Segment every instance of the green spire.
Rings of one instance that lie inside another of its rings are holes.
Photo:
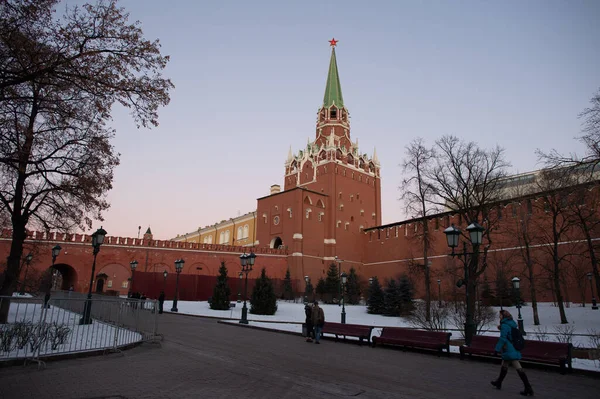
[[[145,234],[152,234],[150,227],[149,226]]]
[[[324,98],[323,107],[328,108],[335,104],[339,108],[344,107],[343,99],[337,65],[335,51],[332,45],[332,50],[328,74]]]

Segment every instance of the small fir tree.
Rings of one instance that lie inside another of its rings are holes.
[[[407,315],[411,313],[414,307],[413,304],[413,296],[414,292],[412,283],[406,274],[400,276],[398,283],[398,292],[400,303],[400,315]]]
[[[326,293],[327,298],[324,300],[328,303],[332,303],[334,298],[338,298],[340,293],[340,280],[338,266],[333,262],[329,267],[325,281],[325,285]]]
[[[267,277],[265,268],[262,268],[260,279],[257,279],[252,292],[250,313],[264,315],[273,315],[277,310],[277,299],[272,281],[269,277]]]
[[[322,301],[326,293],[326,284],[325,280],[321,277],[322,278],[319,278],[316,288],[316,294],[320,296],[319,297]]]
[[[290,271],[288,267],[283,283],[283,299],[288,300],[294,299],[294,295],[292,287]]]
[[[229,310],[229,303],[231,292],[230,288],[227,282],[228,280],[227,272],[228,272],[224,262],[221,262],[221,265],[219,269],[219,275],[215,286],[213,290],[213,294],[210,305],[211,309],[216,310]]]
[[[352,304],[355,305],[359,303],[361,293],[359,277],[356,273],[356,270],[352,267],[347,278],[346,289],[346,297],[348,304]]]
[[[385,308],[384,315],[389,316],[398,316],[401,314],[402,304],[402,299],[400,293],[399,287],[395,279],[390,279],[385,290],[384,294],[384,298]]]
[[[373,277],[372,281],[369,288],[368,294],[367,305],[367,309],[368,313],[373,314],[383,314],[385,309],[384,293],[380,284],[377,277]]]

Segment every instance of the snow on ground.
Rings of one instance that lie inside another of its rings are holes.
[[[70,333],[63,344],[59,344],[54,350],[50,342],[43,343],[39,351],[39,355],[45,355],[78,352],[112,348],[115,344],[120,346],[138,342],[142,339],[141,334],[122,328],[115,327],[109,324],[95,320],[89,325],[79,325],[80,314],[71,312],[61,308],[53,306],[45,310],[40,303],[11,303],[8,319],[9,325],[18,321],[26,321],[34,323],[34,326],[39,324],[40,320],[44,320],[48,324],[56,323],[70,328]],[[14,346],[10,352],[0,350],[0,360],[29,357],[33,354],[31,346],[29,342],[21,348]]]
[[[530,339],[535,339],[536,330],[547,331],[547,340],[557,340],[555,334],[557,329],[566,328],[560,324],[559,310],[551,303],[539,303],[538,309],[541,326],[534,326],[532,308],[528,306],[521,309],[525,329]],[[346,313],[346,322],[350,324],[358,324],[381,327],[387,326],[394,327],[413,327],[406,318],[367,314],[366,306],[356,305],[347,305],[345,309]],[[569,325],[575,334],[588,335],[592,329],[600,333],[600,310],[592,310],[590,306],[582,307],[578,305],[574,305],[565,309]],[[248,314],[248,321],[292,322],[302,323],[305,319],[304,304],[284,301],[278,301],[278,309],[275,315],[269,316]],[[207,302],[178,301],[178,313],[217,317],[225,319],[240,319],[243,303],[236,303],[236,307],[223,311],[212,310]],[[337,305],[321,304],[327,321],[340,322],[342,307]],[[573,336],[573,342],[574,346],[590,347],[589,339],[584,336]],[[488,334],[497,335],[497,320],[488,325]],[[171,311],[172,301],[165,301],[164,306],[165,311]],[[505,309],[510,311],[517,320],[517,309],[509,307]],[[460,338],[460,332],[451,330],[454,339]],[[448,322],[447,328],[456,329],[452,322]],[[496,313],[501,308],[494,308]]]

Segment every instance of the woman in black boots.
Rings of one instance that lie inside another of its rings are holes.
[[[495,348],[496,352],[501,354],[503,360],[501,367],[500,375],[497,380],[491,382],[492,385],[498,389],[501,389],[502,382],[506,376],[508,371],[508,366],[511,365],[516,369],[519,376],[523,382],[525,389],[519,393],[524,396],[533,396],[534,394],[533,390],[529,382],[525,372],[520,365],[521,353],[514,347],[511,333],[513,329],[517,329],[517,325],[509,312],[505,310],[500,310],[500,324],[498,327],[501,333],[499,340]]]

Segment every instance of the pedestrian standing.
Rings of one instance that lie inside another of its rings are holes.
[[[312,342],[313,331],[312,312],[312,307],[307,303],[305,306],[305,314],[306,338],[306,342]]]
[[[500,389],[503,381],[507,374],[509,364],[514,367],[524,384],[525,389],[519,393],[524,396],[533,396],[534,394],[532,387],[529,382],[527,376],[520,363],[521,357],[521,353],[517,348],[522,349],[522,345],[523,341],[517,326],[510,313],[504,309],[499,312],[500,324],[498,327],[500,330],[500,338],[494,350],[502,355],[502,362],[500,374],[497,380],[491,381],[491,384],[498,389]]]
[[[320,344],[320,339],[325,321],[325,317],[324,314],[323,309],[319,307],[318,303],[315,299],[314,305],[312,309],[312,320],[314,328],[314,338],[316,344]]]
[[[162,314],[163,312],[163,308],[165,297],[164,291],[161,291],[158,299],[159,307],[159,314]]]

